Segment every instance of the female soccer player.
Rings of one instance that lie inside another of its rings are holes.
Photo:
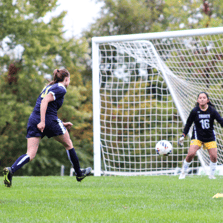
[[[190,128],[193,122],[194,124],[193,132],[189,149],[188,153],[185,160],[184,159],[182,170],[179,179],[184,179],[187,173],[187,170],[193,159],[196,153],[201,147],[203,144],[203,149],[207,149],[209,153],[210,159],[210,172],[209,179],[215,179],[214,174],[216,169],[217,161],[217,147],[215,134],[213,125],[215,119],[220,123],[223,128],[223,120],[219,114],[215,109],[213,104],[210,102],[208,94],[206,92],[202,92],[198,95],[196,107],[192,109],[188,118],[182,135],[179,140],[179,144],[183,147],[183,142],[185,137],[189,131]]]
[[[83,170],[80,169],[79,161],[75,151],[67,129],[69,129],[73,124],[69,122],[64,123],[57,117],[57,113],[58,109],[62,106],[66,92],[66,88],[67,88],[70,82],[70,73],[65,69],[56,69],[53,73],[54,78],[52,82],[47,86],[43,89],[37,100],[33,111],[29,118],[27,126],[27,153],[19,157],[14,164],[10,167],[5,167],[3,170],[4,179],[4,183],[6,187],[11,187],[12,183],[12,177],[14,173],[24,165],[30,161],[33,160],[37,152],[41,138],[47,136],[48,138],[52,137],[56,140],[60,142],[66,149],[68,157],[74,168],[76,175],[77,181],[81,181],[90,174],[91,168],[89,167]]]

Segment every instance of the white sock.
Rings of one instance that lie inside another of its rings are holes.
[[[186,159],[185,159],[183,163],[183,171],[186,173],[189,166],[190,166],[191,162],[187,162]]]
[[[213,175],[213,177],[216,169],[217,163],[217,162],[214,163],[210,161],[210,175]]]

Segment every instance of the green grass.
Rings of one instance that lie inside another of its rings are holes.
[[[164,176],[110,177],[88,177],[80,183],[76,182],[75,177],[13,177],[13,187],[7,188],[2,184],[0,187],[0,222],[20,223],[29,222],[38,222],[42,223],[47,222],[59,223],[64,222],[82,222],[86,223],[91,222],[107,222],[116,223],[124,222],[133,223],[147,222],[156,223],[169,222],[173,223],[177,222],[194,223],[200,222],[204,223],[217,222],[223,222],[223,198],[213,199],[212,197],[218,193],[223,193],[223,177],[218,176],[216,180],[209,180],[207,176],[198,176],[188,177],[184,180],[179,180],[177,176]]]

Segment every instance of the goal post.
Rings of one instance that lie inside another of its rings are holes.
[[[114,175],[146,175],[177,174],[187,153],[190,140],[188,136],[183,148],[177,146],[177,141],[180,136],[189,113],[194,106],[199,92],[207,91],[217,110],[222,114],[223,108],[223,27],[216,28],[198,29],[179,31],[113,36],[92,38],[93,100],[94,175],[99,177],[102,173]],[[167,157],[157,156],[155,152],[155,143],[162,139],[170,141],[173,145],[173,153]],[[191,168],[193,174],[201,165],[206,172],[210,160],[206,150],[199,150]],[[223,163],[223,153],[221,149],[223,145],[222,128],[216,123],[216,130],[218,149],[218,165]]]
[[[93,63],[92,71],[93,71],[92,77],[93,77],[92,81],[93,87],[92,86],[93,92],[93,143],[94,169],[94,175],[96,176],[100,176],[101,174],[101,149],[100,134],[101,136],[100,125],[100,85],[99,80],[100,80],[99,76],[100,71],[99,70],[99,44],[95,42],[92,41],[92,53],[94,53],[93,59],[92,63]]]

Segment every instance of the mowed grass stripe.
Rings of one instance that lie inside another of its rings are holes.
[[[61,222],[159,222],[191,222],[223,222],[223,198],[213,199],[212,197],[218,193],[223,193],[223,177],[219,177],[215,180],[209,180],[207,176],[198,176],[188,177],[184,180],[179,180],[177,176],[146,176],[126,177],[116,176],[97,177],[89,176],[80,183],[76,181],[75,177],[67,177],[14,177],[11,189],[4,187],[3,182],[0,188],[0,222]]]

